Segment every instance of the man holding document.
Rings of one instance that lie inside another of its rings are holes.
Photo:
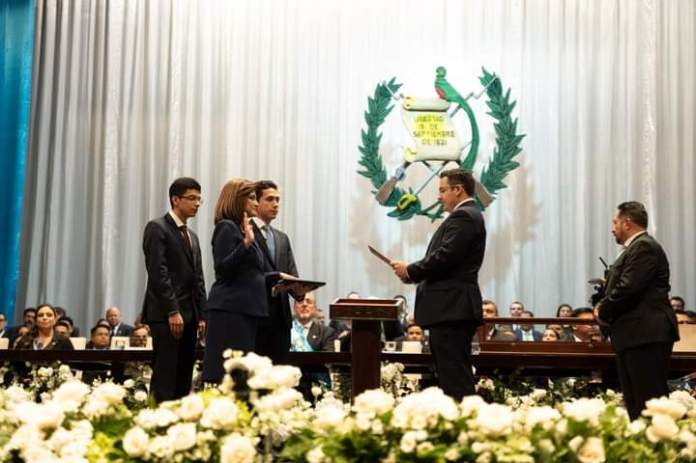
[[[439,199],[449,215],[438,228],[430,242],[424,258],[411,264],[400,261],[391,261],[390,265],[401,280],[406,283],[418,283],[415,310],[415,323],[430,330],[430,345],[440,386],[444,392],[456,400],[475,393],[471,357],[471,342],[477,327],[482,324],[482,299],[478,284],[478,274],[485,253],[486,233],[484,219],[475,201],[475,181],[471,173],[458,168],[444,171],[440,174]]]

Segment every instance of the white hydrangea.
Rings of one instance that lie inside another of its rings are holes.
[[[217,430],[230,429],[236,423],[238,416],[238,407],[232,399],[225,397],[212,399],[204,411],[200,422],[203,427]]]
[[[220,463],[253,463],[256,453],[255,442],[248,438],[238,433],[234,433],[225,438],[220,450]]]
[[[158,435],[153,438],[149,441],[148,453],[158,459],[167,461],[171,459],[174,453],[171,444],[170,439],[166,436],[162,436]]]
[[[357,414],[362,414],[370,416],[379,416],[393,409],[395,401],[393,396],[380,389],[374,389],[363,392],[355,398],[353,409]]]
[[[91,442],[93,434],[93,429],[91,423],[87,420],[81,420],[71,423],[71,429],[69,430],[62,427],[55,430],[48,441],[48,445],[55,453],[63,458],[71,459],[84,458]]]
[[[459,406],[460,408],[460,412],[462,417],[467,417],[472,416],[474,412],[478,411],[480,407],[486,404],[482,397],[475,395],[467,396],[463,398]]]
[[[539,407],[531,407],[525,410],[520,410],[518,420],[524,424],[525,429],[530,433],[537,424],[541,424],[544,430],[550,430],[561,417],[560,413],[555,409],[548,406],[543,406]]]
[[[344,406],[332,403],[331,403],[318,407],[315,411],[315,417],[312,423],[313,426],[321,430],[330,430],[340,426],[344,421],[346,419],[347,413]]]
[[[254,405],[259,412],[277,412],[281,410],[285,410],[290,409],[303,401],[303,396],[298,390],[283,388],[263,396],[254,402]]]

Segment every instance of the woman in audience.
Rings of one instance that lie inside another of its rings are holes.
[[[557,311],[556,317],[561,317],[568,318],[573,317],[573,308],[568,304],[562,304],[558,306]],[[563,334],[559,334],[560,338],[569,339],[573,339],[573,331],[571,325],[563,325]]]
[[[550,328],[546,328],[543,334],[542,339],[543,342],[554,342],[559,341],[559,337],[558,334],[554,329]]]
[[[235,179],[226,183],[221,192],[215,208],[215,227],[212,240],[213,256],[216,279],[210,291],[206,308],[206,349],[203,363],[202,380],[207,383],[219,383],[223,375],[223,352],[228,349],[246,352],[253,351],[256,340],[257,323],[259,318],[268,316],[267,295],[267,277],[264,272],[262,251],[255,239],[251,219],[257,214],[258,204],[255,194],[254,182],[244,179]],[[268,280],[269,287],[277,281],[280,273],[269,273]]]
[[[59,334],[55,333],[54,329],[57,319],[57,315],[54,308],[48,304],[42,304],[37,307],[36,318],[35,324],[31,332],[19,339],[15,347],[16,349],[33,350],[73,350],[73,346],[69,339]]]

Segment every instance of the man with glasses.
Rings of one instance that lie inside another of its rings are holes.
[[[424,258],[409,265],[400,261],[393,261],[391,265],[398,277],[405,283],[418,283],[415,307],[415,323],[430,331],[430,347],[440,385],[444,392],[459,401],[465,395],[474,394],[474,380],[471,361],[471,342],[477,326],[482,324],[482,299],[478,284],[478,273],[484,257],[486,238],[486,231],[483,217],[475,201],[475,182],[472,174],[459,168],[443,171],[440,176],[439,199],[445,210],[450,213],[433,235]]]
[[[184,396],[190,393],[197,332],[205,323],[202,316],[206,301],[206,296],[198,236],[187,227],[187,220],[195,217],[202,202],[200,184],[192,178],[184,177],[174,180],[169,189],[171,210],[162,217],[150,221],[144,230],[143,247],[148,278],[141,319],[150,326],[153,340],[153,371],[151,383],[151,392],[158,403],[167,400],[173,400]]]

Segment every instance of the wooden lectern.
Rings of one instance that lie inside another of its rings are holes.
[[[350,320],[352,324],[351,333],[352,398],[367,390],[380,387],[381,335],[381,322],[397,320],[403,301],[399,299],[359,299],[339,298],[330,304],[330,319]]]

